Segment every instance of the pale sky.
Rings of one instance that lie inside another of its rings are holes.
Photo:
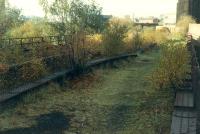
[[[160,14],[171,13],[176,13],[176,10],[177,0],[96,0],[97,3],[102,7],[103,7],[103,14],[105,14],[117,16],[122,16],[127,15],[134,16],[132,15],[139,16],[159,16]],[[44,14],[41,7],[39,6],[38,1],[39,0],[9,0],[11,5],[19,8],[22,9],[24,15],[31,16],[44,16]]]

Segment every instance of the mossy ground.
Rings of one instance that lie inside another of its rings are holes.
[[[117,63],[117,68],[109,68],[97,69],[92,73],[75,79],[70,81],[66,81],[66,87],[61,87],[56,84],[51,84],[47,87],[42,88],[38,91],[33,92],[22,96],[15,105],[10,106],[0,111],[0,133],[5,134],[28,134],[31,132],[35,132],[43,134],[53,134],[58,133],[71,134],[75,133],[80,134],[155,134],[157,133],[168,134],[170,128],[172,105],[172,95],[169,90],[157,91],[151,88],[148,78],[156,63],[156,59],[160,56],[158,51],[153,51],[140,55],[135,59],[130,59],[128,64],[126,61]]]

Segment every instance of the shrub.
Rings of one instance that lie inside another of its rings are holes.
[[[16,38],[14,37],[18,38],[33,37],[38,37],[51,35],[55,35],[56,33],[56,31],[51,27],[52,26],[44,22],[40,21],[27,21],[19,27],[14,28],[10,30],[7,34],[7,36],[10,36]]]
[[[35,54],[36,57],[45,57],[59,55],[61,54],[61,48],[60,50],[61,46],[51,45],[50,45],[46,43],[41,44],[43,45],[39,45],[34,49],[36,49]]]
[[[125,47],[126,51],[128,51],[133,50],[134,42],[134,33],[132,31],[128,31],[126,34],[126,36],[123,40]]]
[[[158,45],[160,45],[167,42],[168,41],[170,37],[170,33],[167,31],[156,31],[155,34],[155,43]]]
[[[134,37],[134,47],[137,49],[141,47],[143,43],[143,39],[141,34],[140,33],[136,33]]]
[[[136,47],[139,48],[147,48],[153,45],[158,45],[158,46],[162,44],[167,42],[170,37],[170,33],[167,31],[158,31],[151,29],[145,29],[141,32],[139,32],[134,38],[136,39],[134,39],[136,43],[134,44],[138,46]],[[140,45],[137,45],[138,43]]]
[[[152,44],[155,44],[157,42],[155,41],[156,33],[155,35],[156,31],[154,30],[145,30],[143,31],[142,31],[141,35],[143,40],[142,45],[144,46],[148,46]]]
[[[0,63],[5,63],[6,61],[6,59],[5,52],[1,51],[0,52]]]
[[[103,37],[104,51],[106,55],[115,55],[120,53],[124,51],[124,39],[126,36],[127,31],[128,33],[128,27],[124,21],[118,18],[114,18],[110,19],[107,27],[105,31],[104,32]]]
[[[159,60],[159,62],[156,68],[152,74],[151,79],[152,86],[156,89],[166,88],[171,86],[175,88],[182,84],[183,80],[183,79],[187,77],[187,72],[190,72],[189,67],[188,68],[189,63],[190,55],[185,44],[187,43],[183,42],[177,42],[170,40],[172,41],[168,41],[167,45],[162,46],[161,51],[161,56]]]
[[[1,61],[2,59],[5,63],[10,64],[15,64],[23,62],[28,58],[29,58],[31,57],[27,57],[25,56],[23,51],[19,45],[13,45],[5,49],[3,49],[2,53],[2,57]]]
[[[146,29],[148,28],[141,30],[137,30],[137,28],[131,27],[133,28],[126,33],[126,37],[124,39],[125,45],[125,49],[130,50],[147,49],[151,46],[156,45],[160,45],[166,42],[170,38],[170,34],[168,30],[161,30],[157,31],[153,29]]]
[[[103,54],[103,50],[102,39],[102,35],[100,34],[95,34],[93,35],[89,35],[86,37],[85,48],[84,46],[85,50],[85,51],[87,55],[89,58],[89,59],[97,57],[101,57]]]
[[[28,81],[35,80],[39,78],[44,75],[45,75],[46,71],[44,70],[46,70],[44,65],[43,64],[41,60],[37,59],[34,59],[36,60],[32,60],[31,62],[28,62],[22,65],[22,68],[20,68],[21,79],[24,81]]]
[[[142,47],[143,40],[141,34],[141,33],[133,31],[129,31],[128,33],[127,31],[127,35],[124,39],[126,52],[127,51],[132,51],[137,50]]]

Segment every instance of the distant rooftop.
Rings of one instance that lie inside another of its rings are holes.
[[[147,17],[145,17],[135,18],[134,21],[136,23],[140,23],[153,24],[158,24],[159,23],[159,19],[155,17],[151,16]]]

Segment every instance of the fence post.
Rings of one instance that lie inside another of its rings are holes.
[[[9,46],[10,44],[10,37],[8,40]]]
[[[20,44],[22,48],[23,41],[22,37],[21,39],[20,37]]]
[[[57,36],[57,45],[59,45],[59,36]]]
[[[52,43],[52,38],[53,37],[49,36],[49,43]]]
[[[31,38],[31,42],[32,46],[34,45],[33,40],[33,38]]]
[[[41,37],[41,42],[44,43],[44,37]]]

